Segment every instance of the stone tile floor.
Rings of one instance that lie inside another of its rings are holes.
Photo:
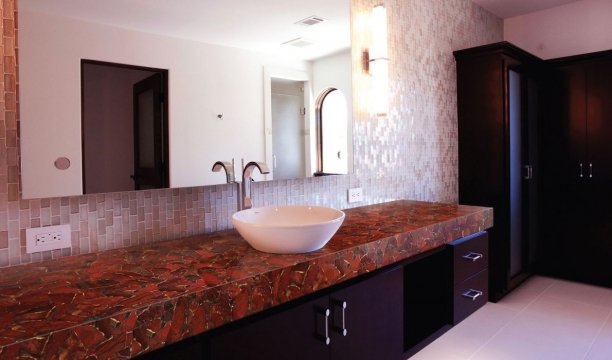
[[[545,277],[537,276],[531,278],[513,292],[497,303],[489,303],[411,358],[411,360],[547,360],[579,360],[612,359],[612,289],[604,288]]]

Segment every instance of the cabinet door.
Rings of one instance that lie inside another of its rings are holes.
[[[298,359],[308,360],[317,359],[329,359],[330,345],[326,345],[322,337],[325,331],[325,317],[321,310],[328,308],[328,298],[316,299],[249,323],[236,326],[211,337],[209,345],[210,358],[215,360],[222,359],[232,360],[245,359],[258,359],[275,360]]]
[[[507,187],[509,173],[506,158],[507,149],[505,106],[507,93],[506,80],[506,62],[498,53],[457,60],[458,131],[459,179],[459,203],[494,207],[495,226],[490,230],[491,244],[491,257],[497,260],[491,264],[491,292],[494,298],[501,297],[507,289],[509,252],[509,205]]]
[[[586,198],[586,214],[589,222],[582,232],[582,236],[578,238],[580,245],[576,255],[583,260],[583,268],[576,270],[582,272],[586,280],[595,283],[612,287],[612,268],[609,264],[612,257],[612,208],[610,204],[612,197],[612,60],[600,60],[589,62],[586,66],[587,87],[586,91],[587,105],[587,146],[589,163],[588,174],[586,178],[587,187]]]
[[[612,60],[587,60],[560,67],[561,81],[556,87],[560,94],[550,108],[559,116],[549,119],[551,127],[556,126],[561,130],[549,133],[545,148],[558,151],[547,150],[547,162],[553,164],[546,179],[547,183],[545,236],[548,242],[549,268],[556,269],[553,273],[569,278],[603,285],[612,286],[612,269],[609,265],[609,260],[612,256],[612,209],[609,205],[612,194],[612,100]]]
[[[331,359],[338,360],[401,359],[403,352],[403,270],[396,269],[388,272],[379,274],[369,279],[334,293],[330,297],[330,302],[333,306],[331,349]],[[342,310],[340,305],[346,301],[346,309],[344,309],[344,325],[346,329],[346,336],[342,335],[339,329],[342,328]]]
[[[542,155],[544,160],[542,164],[544,176],[541,183],[545,184],[543,198],[543,208],[544,224],[541,231],[545,244],[543,251],[546,271],[556,276],[571,277],[582,267],[581,257],[576,253],[586,228],[585,203],[586,179],[588,168],[586,150],[586,74],[584,68],[580,63],[561,67],[551,75],[546,102],[546,113],[543,130]]]
[[[612,179],[612,60],[601,60],[589,63],[586,68],[587,86],[587,118],[589,171],[589,178],[595,183],[607,183],[609,186]],[[593,165],[592,172],[590,167],[591,163]]]

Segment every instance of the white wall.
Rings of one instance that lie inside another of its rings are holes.
[[[23,198],[76,195],[81,193],[81,138],[80,59],[89,59],[165,69],[169,70],[170,187],[180,187],[224,183],[224,174],[210,172],[214,161],[243,157],[247,160],[264,160],[263,79],[263,66],[273,66],[303,70],[309,69],[309,63],[239,49],[217,46],[138,32],[25,11],[19,13],[20,29],[20,94],[21,110]],[[53,163],[58,156],[67,156],[73,165],[63,172],[54,168]],[[218,112],[225,114],[222,120],[217,119]]]
[[[353,123],[352,114],[353,105],[352,92],[352,79],[351,56],[350,48],[337,54],[336,54],[313,61],[312,67],[313,81],[313,96],[315,101],[323,90],[330,88],[335,88],[339,90],[343,93],[347,100],[348,130],[348,165],[349,173],[352,172],[354,160],[353,153],[353,135],[352,127]],[[314,157],[315,163],[312,168],[316,169],[316,157]],[[314,124],[310,128],[315,129]]]
[[[504,39],[535,55],[544,59],[548,59],[606,50],[612,49],[612,0],[584,0],[525,15],[504,20]]]

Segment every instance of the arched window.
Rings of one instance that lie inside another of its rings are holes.
[[[314,176],[333,174],[348,174],[348,116],[347,102],[344,95],[340,90],[333,88],[327,88],[321,92],[316,101],[316,119],[317,141],[317,171]]]

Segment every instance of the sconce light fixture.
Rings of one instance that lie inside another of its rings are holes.
[[[387,23],[387,15],[384,5],[378,5],[373,8],[372,17],[372,33],[371,42],[369,50],[369,70],[372,80],[372,95],[371,112],[379,116],[383,116],[387,115],[389,109],[388,66]]]

